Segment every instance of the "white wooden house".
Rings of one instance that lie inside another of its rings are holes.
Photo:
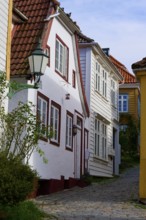
[[[7,45],[8,23],[8,17],[9,1],[7,0],[1,0],[0,3],[0,70],[2,71],[6,71],[6,55]]]
[[[11,44],[10,46],[11,32],[11,28],[12,10],[12,2],[9,0],[1,0],[0,3],[0,70],[1,74],[2,72],[6,73],[6,79],[9,80],[10,70],[10,50]],[[7,113],[8,107],[8,102],[7,98],[5,98],[4,103],[5,110]]]
[[[99,45],[99,44],[88,38],[80,33],[78,37],[80,52],[80,61],[82,70],[82,74],[83,82],[88,103],[90,111],[90,118],[89,141],[89,146],[90,156],[88,164],[88,171],[91,175],[98,176],[103,176],[110,177],[114,174],[119,174],[120,153],[119,138],[119,121],[118,104],[119,84],[119,80],[123,79],[118,71],[109,59],[105,54]]]
[[[32,89],[23,90],[16,93],[10,101],[9,108],[10,112],[15,107],[20,100],[26,102],[31,101],[36,105],[38,117],[41,118],[41,126],[51,126],[53,130],[53,137],[49,140],[44,134],[39,141],[39,147],[45,152],[45,156],[48,160],[47,164],[43,162],[38,153],[34,152],[30,160],[30,164],[37,170],[42,180],[43,179],[54,179],[59,180],[62,175],[65,179],[72,178],[79,178],[84,174],[86,164],[85,155],[85,151],[88,145],[88,123],[89,111],[82,83],[81,72],[80,72],[77,42],[75,32],[79,30],[78,26],[60,9],[59,14],[54,15],[59,4],[56,0],[48,1],[42,0],[38,2],[34,1],[30,5],[30,2],[22,0],[14,0],[14,3],[17,10],[21,12],[21,17],[25,18],[22,24],[15,22],[13,30],[12,49],[11,72],[11,79],[20,82],[33,84],[33,80],[27,80],[30,72],[28,61],[28,57],[36,47],[40,38],[44,51],[49,55],[48,64],[45,73],[41,78],[41,85],[38,90]],[[76,134],[74,129],[78,132]]]

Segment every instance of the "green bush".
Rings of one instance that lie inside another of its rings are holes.
[[[128,157],[134,158],[138,156],[138,149],[139,151],[138,145],[139,127],[138,121],[131,115],[129,114],[121,114],[120,116],[121,124],[124,118],[126,121],[127,129],[125,130],[121,130],[119,136],[119,140],[121,147],[121,154],[123,158]]]
[[[34,171],[27,165],[22,163],[19,159],[15,158],[11,158],[11,155],[8,159],[4,154],[0,153],[0,205],[13,205],[18,203],[21,201],[25,200],[28,194],[33,191],[34,183],[34,179],[38,177],[37,176],[36,171]]]

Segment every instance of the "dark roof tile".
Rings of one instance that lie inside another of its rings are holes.
[[[42,34],[45,23],[44,20],[47,16],[49,10],[50,0],[14,0],[14,4],[17,9],[29,19],[22,24],[17,24],[17,29],[14,34],[12,41],[11,63],[11,75],[18,75],[22,74],[26,75],[27,74],[29,70],[28,57],[35,48],[37,45],[38,41]]]
[[[132,64],[132,69],[141,69],[146,68],[146,57],[143,58],[143,59],[137,62]]]
[[[94,40],[84,35],[80,32],[78,34],[77,32],[78,39],[78,43],[90,43],[94,41]]]

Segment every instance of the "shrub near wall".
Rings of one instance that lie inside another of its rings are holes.
[[[121,114],[120,117],[120,123],[125,122],[122,124],[126,124],[127,125],[127,129],[124,131],[120,131],[120,141],[122,157],[128,157],[126,156],[133,157],[134,157],[138,155],[138,136],[139,134],[138,121],[136,121],[136,119],[129,114]]]
[[[8,159],[4,153],[0,153],[0,205],[14,205],[26,199],[27,195],[35,189],[33,189],[34,185],[34,179],[37,178],[37,173],[31,169],[28,165],[22,163],[17,157],[13,159],[10,155]]]

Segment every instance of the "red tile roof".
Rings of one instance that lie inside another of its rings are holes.
[[[28,18],[28,20],[26,19],[24,23],[20,24],[19,23],[15,24],[15,27],[16,31],[14,31],[14,36],[12,40],[11,64],[11,76],[24,76],[28,74],[29,74],[30,69],[29,71],[28,57],[36,47],[41,37],[42,39],[42,45],[43,47],[45,43],[48,38],[48,36],[50,29],[51,22],[47,22],[47,25],[44,19],[47,18],[52,12],[52,7],[50,3],[52,2],[55,10],[58,8],[56,8],[59,4],[60,3],[56,0],[13,0],[14,2],[14,7],[16,7],[22,14],[26,18]],[[80,76],[81,85],[83,96],[83,98],[85,103],[85,107],[87,114],[88,117],[89,115],[89,110],[84,90],[82,84],[82,79],[80,74]],[[78,28],[79,28],[77,24],[70,19],[70,15],[66,15],[74,25]]]
[[[112,62],[116,67],[119,71],[123,77],[124,79],[123,78],[124,83],[135,83],[136,81],[136,77],[130,73],[124,65],[112,56],[110,55],[109,57]]]
[[[14,33],[12,41],[11,58],[11,76],[18,75],[25,75],[29,73],[29,70],[28,57],[36,47],[40,38],[42,37],[42,33],[44,29],[45,25],[44,19],[46,18],[49,12],[49,8],[51,0],[12,0],[14,1],[14,7],[16,8],[23,14],[28,18],[28,20],[21,24],[16,24],[16,30]],[[57,0],[52,0],[53,4],[58,4]]]

